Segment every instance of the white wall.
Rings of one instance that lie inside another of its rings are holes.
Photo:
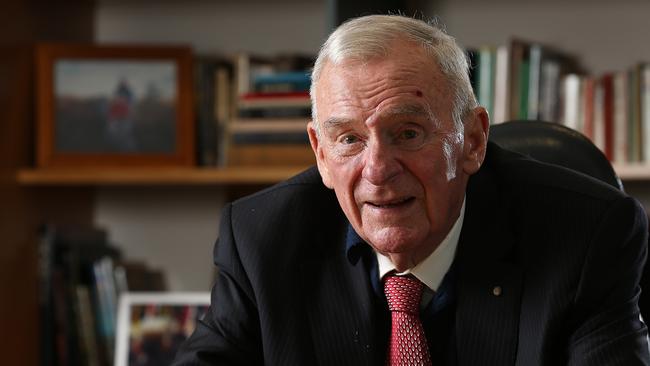
[[[192,45],[197,52],[225,54],[240,51],[252,51],[269,54],[285,51],[316,53],[326,33],[325,1],[302,1],[285,0],[279,1],[226,0],[214,1],[144,1],[119,1],[111,0],[98,3],[96,15],[96,41],[101,42],[183,43]],[[213,275],[212,248],[217,235],[219,215],[223,202],[218,188],[192,187],[172,188],[100,188],[97,193],[95,218],[97,225],[107,228],[113,240],[128,258],[140,259],[166,272],[171,290],[209,290]]]
[[[303,52],[315,54],[327,33],[326,16],[326,5],[324,0],[307,0],[303,1],[291,0],[270,1],[250,0],[226,0],[146,1],[142,0],[126,1],[104,1],[98,4],[96,23],[96,41],[101,42],[144,42],[183,43],[192,45],[198,53],[229,53],[241,51],[253,51],[257,53],[270,54],[281,52]]]

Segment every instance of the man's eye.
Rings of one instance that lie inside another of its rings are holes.
[[[353,135],[346,135],[342,137],[341,142],[344,144],[351,144],[355,143],[359,141],[359,139],[357,136]]]
[[[415,130],[409,129],[401,132],[400,137],[401,139],[408,140],[417,138],[419,136],[419,132]]]

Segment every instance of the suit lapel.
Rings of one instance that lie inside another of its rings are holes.
[[[345,254],[345,233],[347,222],[341,219],[342,223],[333,235],[320,236],[316,245],[324,250],[311,256],[310,260],[304,262],[302,268],[302,293],[306,295],[304,301],[304,308],[308,313],[316,363],[322,365],[372,365],[384,359],[385,345],[381,344],[383,338],[382,325],[387,323],[378,318],[384,315],[377,308],[377,300],[373,292],[364,260],[359,260],[354,266],[349,262]]]
[[[486,166],[470,180],[467,192],[466,213],[457,253],[458,274],[457,291],[456,324],[458,365],[514,365],[516,360],[523,271],[513,261],[515,238],[509,226],[508,211],[508,200],[504,196],[490,166],[490,162],[486,162]]]

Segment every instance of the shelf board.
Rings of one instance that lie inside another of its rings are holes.
[[[91,168],[83,169],[75,168],[25,169],[19,171],[17,177],[18,183],[25,186],[79,186],[88,185],[111,186],[145,185],[149,186],[164,185],[243,185],[272,184],[288,178],[307,168],[307,166],[242,166],[243,167],[207,168]],[[650,164],[615,164],[614,168],[622,181],[650,181]]]
[[[614,164],[613,167],[620,179],[624,181],[639,181],[650,180],[650,164]]]
[[[248,166],[244,167],[210,168],[89,168],[82,169],[76,168],[22,169],[17,174],[18,183],[25,186],[82,186],[87,185],[110,186],[131,186],[144,185],[148,186],[193,185],[243,185],[272,184],[288,178],[307,168],[307,166]]]

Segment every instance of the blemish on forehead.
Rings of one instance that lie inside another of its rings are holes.
[[[415,92],[415,95],[418,97],[422,97],[423,95],[422,91],[418,90]]]

